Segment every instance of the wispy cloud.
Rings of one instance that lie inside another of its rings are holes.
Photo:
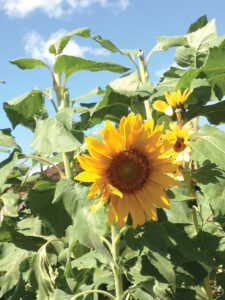
[[[62,29],[52,34],[48,40],[44,40],[44,39],[40,34],[35,31],[30,32],[24,39],[25,45],[25,51],[34,58],[40,59],[49,63],[52,64],[54,63],[54,55],[50,54],[48,50],[50,45],[56,41],[58,39],[63,36],[68,32]],[[83,57],[87,53],[98,56],[105,56],[109,54],[109,53],[106,49],[102,48],[98,48],[79,46],[76,42],[72,41],[70,41],[65,48],[63,52],[63,54],[64,54]]]
[[[114,7],[119,9],[123,11],[130,5],[130,0],[0,0],[0,10],[4,11],[8,16],[24,18],[25,17],[36,10],[41,11],[48,15],[49,18],[53,17],[58,18],[66,14],[70,14],[77,11],[81,11],[86,8],[94,4],[97,4],[105,8],[109,7],[110,8]]]

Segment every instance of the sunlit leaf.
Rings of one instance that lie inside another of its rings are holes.
[[[38,67],[44,67],[48,68],[48,67],[45,63],[38,59],[30,58],[19,58],[21,59],[17,59],[9,62],[12,64],[15,64],[17,66],[21,69],[32,69]]]
[[[15,140],[11,135],[11,130],[9,129],[2,129],[4,130],[0,130],[0,146],[2,146],[16,149],[20,150],[20,147],[16,144]]]
[[[214,128],[208,125],[204,125],[206,126],[201,127],[197,134],[196,133],[192,139],[191,145],[192,149],[192,157],[197,160],[201,163],[208,159],[209,160],[213,163],[215,163],[220,167],[224,169],[225,169],[225,133],[220,130],[216,128]]]

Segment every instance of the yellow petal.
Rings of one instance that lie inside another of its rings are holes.
[[[75,177],[73,178],[76,180],[78,180],[82,182],[93,182],[98,178],[100,177],[96,174],[86,171],[85,171],[83,172],[82,172]]]
[[[157,110],[161,112],[165,113],[165,110],[168,108],[168,104],[164,101],[160,100],[156,100],[153,104],[153,107]]]

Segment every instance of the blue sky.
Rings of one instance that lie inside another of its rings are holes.
[[[46,70],[40,69],[22,71],[8,61],[23,57],[32,57],[41,59],[51,65],[52,59],[47,52],[48,46],[57,38],[75,29],[83,27],[90,27],[93,35],[99,34],[105,39],[110,39],[119,49],[141,49],[147,54],[156,44],[156,36],[172,36],[185,34],[190,24],[205,13],[209,20],[215,18],[219,36],[225,34],[225,21],[224,17],[225,5],[224,0],[132,0],[0,0],[0,25],[1,31],[0,54],[0,80],[5,80],[6,84],[0,86],[0,129],[11,127],[3,109],[3,102],[28,92],[34,88],[45,89],[52,85],[51,78]],[[92,40],[75,37],[67,48],[67,54],[82,56],[90,59],[114,61],[128,67],[134,68],[127,58],[117,54],[113,54],[105,50]],[[84,71],[72,76],[68,82],[70,93],[72,98],[85,94],[99,85],[103,88],[112,80],[119,76],[108,72],[89,73]],[[166,52],[156,53],[152,56],[149,64],[150,78],[155,83],[159,80],[160,76],[174,61],[175,48]],[[25,153],[33,152],[29,147],[33,134],[19,125],[13,132],[18,144],[22,146]],[[0,161],[2,156],[0,152]]]

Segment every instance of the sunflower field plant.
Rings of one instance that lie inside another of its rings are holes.
[[[49,47],[49,53],[53,55],[55,63],[53,69],[42,60],[27,58],[16,59],[9,62],[21,69],[43,68],[48,72],[53,85],[43,90],[34,89],[15,98],[4,102],[4,110],[14,129],[18,124],[27,128],[33,133],[32,154],[23,153],[15,138],[11,129],[0,129],[1,150],[8,154],[0,164],[0,299],[93,300],[156,300],[200,300],[225,299],[225,135],[223,125],[225,121],[225,38],[217,35],[214,20],[210,21],[204,16],[193,23],[184,36],[158,37],[156,46],[145,56],[142,50],[122,50],[110,41],[92,35],[89,28],[76,29],[58,40]],[[75,36],[92,40],[113,53],[121,54],[127,58],[127,66],[107,61],[98,61],[63,54],[64,47]],[[73,74],[83,70],[98,72],[109,71],[120,75],[103,87],[98,87],[84,95],[70,95],[69,84]],[[165,51],[176,46],[175,62],[177,67],[171,66],[156,85],[152,83],[148,68],[156,51]],[[47,100],[52,106],[54,113],[50,112]]]

